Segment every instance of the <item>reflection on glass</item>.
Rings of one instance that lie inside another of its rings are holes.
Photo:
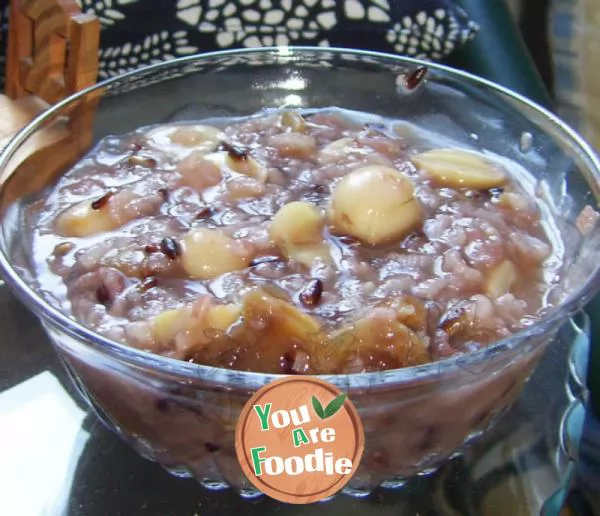
[[[305,89],[307,85],[307,80],[300,75],[293,75],[288,78],[278,83],[278,87],[285,90],[290,90],[301,91]]]
[[[303,105],[303,100],[301,96],[294,94],[289,94],[284,97],[284,105],[292,107],[298,107]]]

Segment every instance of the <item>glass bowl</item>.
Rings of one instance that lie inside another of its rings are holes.
[[[281,47],[205,54],[159,64],[106,81],[56,105],[25,128],[6,148],[0,159],[3,182],[0,188],[0,268],[8,286],[40,319],[78,389],[103,422],[147,458],[157,461],[175,475],[194,477],[210,489],[232,487],[245,497],[259,494],[244,477],[234,451],[235,424],[246,400],[260,387],[275,379],[277,375],[232,371],[178,361],[119,345],[83,327],[37,292],[32,272],[30,238],[22,216],[30,200],[101,138],[158,122],[192,120],[209,117],[248,115],[268,107],[290,106],[308,108],[335,106],[400,118],[450,136],[458,143],[487,149],[520,163],[537,178],[537,187],[557,218],[565,249],[564,295],[560,305],[525,330],[477,352],[451,357],[428,365],[381,372],[321,377],[347,392],[361,416],[365,431],[365,451],[359,469],[345,490],[356,495],[367,494],[379,485],[397,487],[408,477],[429,471],[484,431],[515,401],[546,347],[555,339],[560,326],[586,303],[599,287],[600,229],[596,227],[584,237],[576,230],[575,219],[585,206],[597,207],[600,187],[600,164],[587,144],[555,116],[509,90],[448,67],[382,54],[335,49]],[[46,136],[62,123],[74,134],[58,151]],[[416,68],[428,66],[427,80],[415,85]]]

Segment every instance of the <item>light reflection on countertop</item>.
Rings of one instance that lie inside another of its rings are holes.
[[[52,516],[64,513],[78,459],[89,437],[88,433],[80,427],[87,413],[79,408],[54,375],[47,370],[5,391],[0,394],[0,484],[2,491],[0,498],[0,513],[4,516]]]

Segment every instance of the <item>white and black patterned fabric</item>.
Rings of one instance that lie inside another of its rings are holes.
[[[279,45],[301,45],[332,46],[376,50],[430,59],[441,59],[474,36],[479,27],[451,0],[161,0],[79,0],[83,11],[94,13],[102,23],[99,79],[106,78],[143,66],[199,52],[231,48]]]

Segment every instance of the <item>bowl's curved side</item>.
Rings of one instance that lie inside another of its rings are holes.
[[[87,352],[81,344],[57,330],[48,328],[53,341],[78,389],[106,426],[120,436],[144,457],[158,462],[174,475],[192,477],[211,489],[231,487],[246,497],[258,494],[242,471],[235,453],[235,429],[240,413],[253,392],[243,389],[220,389],[201,378],[196,382],[180,382],[175,379],[152,377],[127,365],[108,361],[100,354]],[[391,487],[401,485],[404,480],[435,468],[469,442],[485,433],[515,402],[551,339],[546,335],[531,351],[493,365],[482,363],[467,370],[451,384],[440,379],[427,384],[385,389],[377,388],[352,392],[350,397],[361,418],[365,433],[365,449],[359,468],[344,491],[357,496],[368,494],[380,485]]]

